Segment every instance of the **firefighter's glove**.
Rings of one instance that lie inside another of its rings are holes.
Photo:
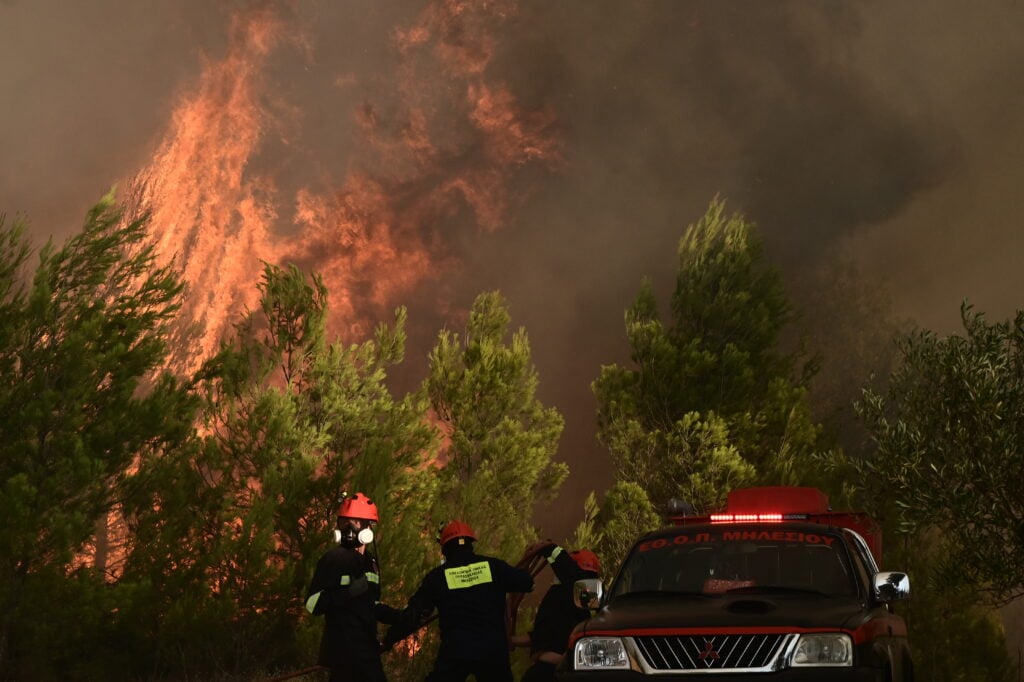
[[[559,549],[559,545],[549,540],[547,540],[540,548],[538,551],[544,558],[550,561],[555,551]]]
[[[538,541],[529,545],[526,552],[527,555],[538,554],[544,557],[545,559],[549,557],[554,550],[559,546],[550,539],[545,540]]]
[[[397,626],[393,625],[387,629],[387,631],[381,643],[381,653],[388,652],[400,641],[404,639],[397,630]]]
[[[401,610],[393,608],[382,602],[376,602],[374,606],[374,616],[378,622],[390,625],[400,622],[403,614]]]

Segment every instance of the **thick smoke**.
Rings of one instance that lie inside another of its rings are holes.
[[[522,215],[519,224],[480,245],[472,289],[497,285],[511,297],[515,317],[531,332],[545,390],[568,415],[565,457],[576,466],[568,487],[577,497],[606,482],[606,455],[592,442],[594,402],[587,386],[603,363],[628,361],[622,330],[622,311],[637,292],[641,276],[651,275],[665,302],[674,280],[676,242],[686,225],[700,216],[712,196],[719,193],[760,226],[771,258],[783,267],[798,303],[805,303],[807,278],[839,255],[856,263],[867,284],[889,283],[897,314],[942,330],[954,329],[960,299],[970,297],[997,316],[1019,306],[1021,242],[1012,214],[1024,150],[1024,73],[1017,66],[1024,62],[1024,8],[1008,0],[967,6],[957,3],[745,3],[653,1],[640,3],[596,2],[532,3],[503,62],[527,100],[554,102],[567,136],[567,172],[554,179]],[[499,256],[507,265],[495,273]],[[842,355],[846,348],[822,348]]]
[[[459,325],[457,316],[481,290],[500,289],[509,300],[514,323],[529,331],[544,400],[559,407],[568,422],[561,455],[573,469],[557,518],[573,520],[572,505],[608,480],[608,459],[593,439],[594,400],[588,387],[602,364],[627,361],[622,313],[647,275],[664,298],[672,286],[677,239],[717,193],[760,225],[770,254],[800,294],[801,278],[843,252],[869,281],[888,280],[897,312],[935,329],[954,330],[959,300],[968,298],[997,318],[1020,306],[1022,240],[1017,217],[1024,151],[1024,6],[1015,0],[824,3],[736,3],[678,0],[522,0],[445,23],[429,14],[459,3],[299,1],[273,4],[289,31],[258,73],[262,104],[273,123],[246,167],[246,176],[272,178],[278,196],[295,197],[307,189],[344,199],[348,174],[387,180],[389,215],[405,216],[406,243],[421,244],[437,271],[371,310],[406,303],[413,328],[406,384],[419,380],[433,335],[441,324]],[[0,210],[29,216],[38,242],[72,232],[86,209],[116,181],[125,186],[158,151],[176,103],[197,87],[203,68],[229,51],[228,19],[254,2],[0,2],[0,86],[6,105],[0,117]],[[554,141],[558,165],[525,157],[500,178],[503,191],[473,204],[498,137],[466,126],[465,88],[480,82],[503,87],[522,118],[509,119]],[[302,233],[292,205],[278,206],[277,234]],[[476,171],[479,183],[432,194],[458,171]],[[304,252],[304,264],[316,268],[331,242],[321,239]],[[417,28],[434,30],[429,49],[416,53]],[[537,522],[555,536],[571,530],[543,516]],[[370,296],[375,282],[365,276],[352,289]]]

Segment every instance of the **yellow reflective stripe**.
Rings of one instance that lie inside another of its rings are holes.
[[[351,582],[351,577],[347,575],[342,575],[340,579],[340,585],[345,586],[349,585]]]
[[[320,596],[322,592],[317,592],[309,597],[306,601],[305,606],[306,610],[310,613],[314,613],[315,608],[318,602]]]
[[[445,569],[444,573],[447,585],[449,589],[460,589],[470,587],[481,584],[489,583],[493,581],[491,574],[489,562],[485,561],[475,563],[462,566]]]
[[[560,546],[556,546],[555,550],[551,554],[547,559],[549,564],[553,564],[558,556],[564,551]]]
[[[380,580],[378,574],[371,572],[366,572],[365,575],[366,579],[370,582],[379,584]]]

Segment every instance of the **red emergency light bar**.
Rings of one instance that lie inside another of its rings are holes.
[[[719,513],[710,515],[710,523],[717,523],[748,522],[779,522],[796,518],[806,518],[806,515],[784,515],[780,513],[772,513],[742,514]]]
[[[863,537],[877,562],[881,563],[882,539],[880,529],[873,519],[861,512],[837,512],[832,510],[826,495],[815,488],[778,486],[749,488],[731,491],[727,497],[726,512],[707,515],[692,515],[685,513],[672,513],[669,518],[674,524],[683,526],[704,523],[720,524],[741,522],[752,523],[781,523],[787,521],[802,521],[853,530]],[[762,511],[766,509],[776,510],[771,512]]]

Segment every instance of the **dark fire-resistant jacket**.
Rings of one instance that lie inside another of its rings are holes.
[[[543,551],[555,575],[555,580],[543,597],[536,613],[530,638],[531,652],[538,653],[548,651],[561,654],[565,652],[569,636],[576,625],[590,616],[589,610],[577,608],[573,601],[573,585],[576,580],[599,577],[597,573],[581,569],[568,552],[556,545],[549,545]]]
[[[476,554],[468,547],[448,555],[446,562],[428,573],[410,600],[401,623],[389,630],[387,642],[399,641],[419,627],[436,608],[438,613],[441,641],[437,659],[469,661],[506,661],[509,655],[505,617],[505,600],[508,592],[530,592],[533,588],[533,578],[527,571],[514,567],[499,559]]]
[[[319,561],[309,588],[306,607],[311,614],[324,616],[325,624],[318,664],[330,667],[344,666],[360,660],[379,659],[380,649],[377,633],[378,622],[392,622],[388,607],[379,604],[380,592],[379,576],[375,560],[370,556],[339,545],[325,553]]]

